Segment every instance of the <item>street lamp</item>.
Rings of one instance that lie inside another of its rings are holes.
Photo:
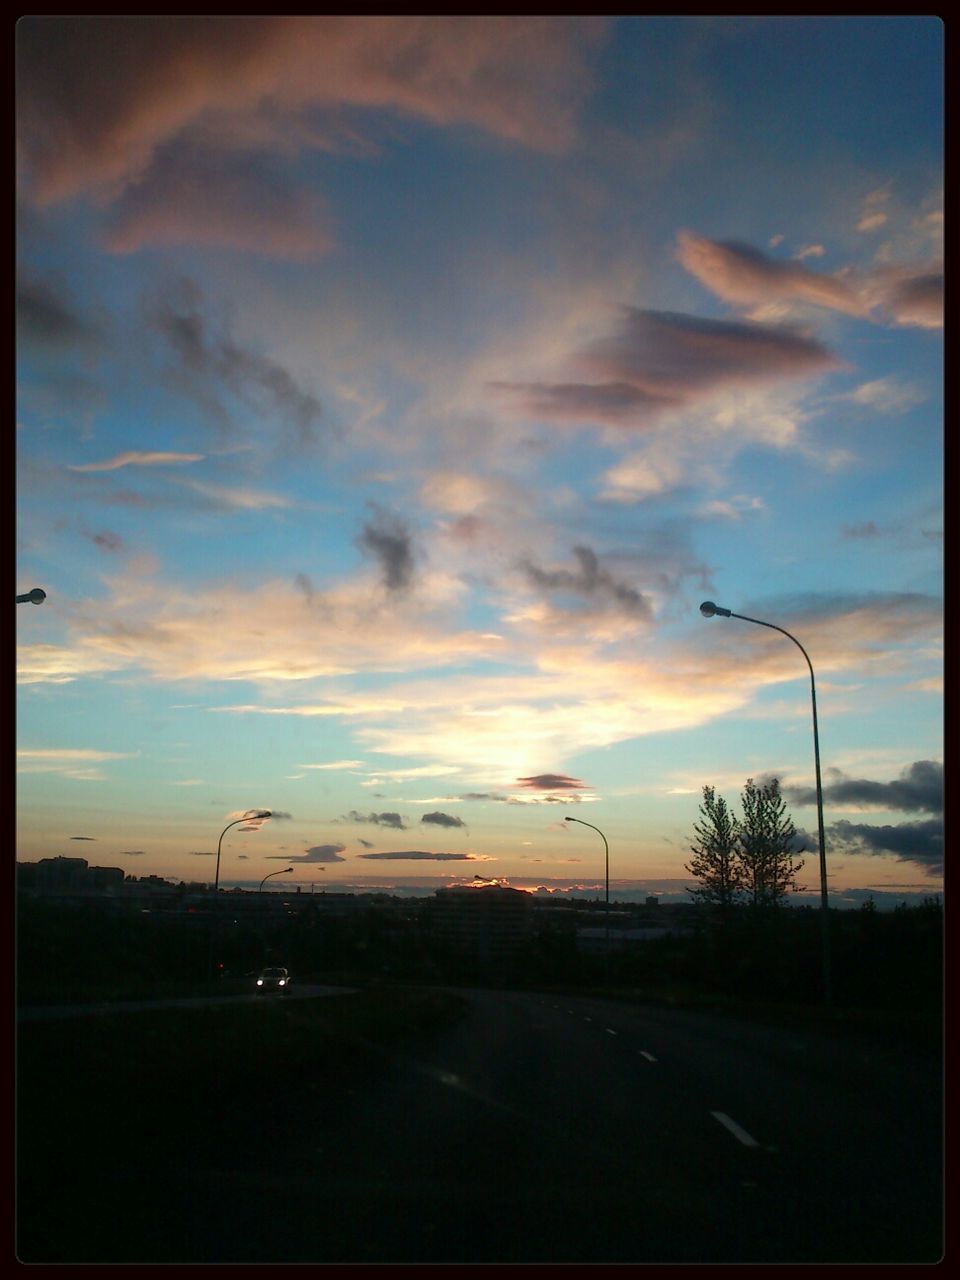
[[[605,849],[605,926],[607,962],[609,967],[609,948],[610,944],[609,925],[609,849],[607,840],[603,832],[592,824],[573,817],[565,817],[565,821],[578,823],[589,827],[597,832],[603,840]]]
[[[24,603],[28,602],[38,605],[43,602],[46,597],[46,592],[39,588],[33,588],[32,590],[24,594],[19,595],[15,598],[17,603]]]
[[[221,833],[218,844],[213,906],[213,925],[210,936],[210,945],[209,966],[213,973],[214,958],[219,939],[219,874],[221,850],[223,837],[230,828],[243,822],[264,820],[272,816],[272,811],[264,809],[249,810],[241,817],[227,824]]]
[[[288,867],[288,868],[276,871],[265,876],[261,882],[258,891],[259,894],[263,889],[263,885],[267,879],[279,874],[285,874],[293,871],[293,867]]]
[[[263,820],[272,817],[272,811],[261,809],[248,811],[241,817],[227,824],[221,833],[218,844],[214,892],[216,901],[218,893],[220,860],[222,841],[223,837],[230,828],[243,822]]]
[[[736,613],[720,606],[711,601],[705,601],[700,606],[700,612],[706,618],[717,616],[737,618],[776,630],[793,641],[803,654],[810,672],[818,827],[821,911],[822,955],[824,999],[827,1006],[832,1005],[832,987],[830,957],[828,916],[829,905],[828,898],[820,757],[814,673],[809,656],[801,643],[790,633],[777,625]]]

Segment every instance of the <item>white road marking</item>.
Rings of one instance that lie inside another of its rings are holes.
[[[735,1137],[744,1145],[751,1148],[758,1148],[760,1144],[755,1140],[740,1126],[726,1114],[718,1111],[710,1112],[716,1120],[720,1123]]]
[[[616,1030],[610,1028],[606,1028],[607,1033],[615,1036],[618,1034]]]
[[[646,1059],[651,1062],[656,1062],[657,1060],[653,1055],[646,1051],[640,1051],[641,1055]]]

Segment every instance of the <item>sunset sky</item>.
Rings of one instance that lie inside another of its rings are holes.
[[[704,783],[737,807],[745,779],[777,775],[809,852],[801,882],[818,890],[810,676],[800,651],[776,631],[698,612],[704,599],[784,628],[805,646],[816,674],[830,891],[838,905],[942,891],[943,27],[937,18],[166,17],[22,18],[17,27],[17,593],[43,587],[44,604],[18,604],[18,860],[68,855],[135,874],[210,882],[223,826],[254,806],[276,813],[258,832],[232,827],[224,839],[220,883],[314,884],[318,888],[431,887],[483,878],[558,891],[603,885],[603,841],[567,814],[602,829],[609,843],[612,893],[681,895]]]

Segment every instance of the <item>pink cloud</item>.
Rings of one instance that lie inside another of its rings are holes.
[[[794,262],[780,262],[747,245],[729,242],[717,242],[682,231],[678,237],[678,258],[682,265],[714,294],[726,301],[747,306],[778,301],[804,302],[854,315],[864,315],[867,309],[860,298],[845,282],[835,277],[814,272]]]
[[[249,153],[252,137],[277,154],[312,136],[315,145],[329,145],[344,132],[334,115],[344,108],[373,108],[408,113],[441,125],[470,124],[525,146],[551,151],[563,149],[574,139],[576,110],[591,86],[590,61],[608,26],[607,18],[514,16],[181,16],[25,17],[17,24],[18,144],[21,167],[35,200],[45,205],[90,192],[112,202],[132,180],[143,180],[160,149],[192,129]]]
[[[666,412],[691,406],[727,388],[757,386],[781,380],[815,376],[839,366],[839,362],[822,344],[793,330],[750,323],[711,320],[680,314],[624,308],[620,328],[571,357],[571,361],[596,381],[545,383],[493,383],[493,388],[510,394],[522,411],[553,420],[574,420],[640,428],[647,427]]]

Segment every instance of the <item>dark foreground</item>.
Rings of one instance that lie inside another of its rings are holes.
[[[331,999],[106,1016],[22,1025],[18,1031],[18,1259],[24,1263],[672,1263],[933,1263],[943,1253],[942,1086],[939,1054],[860,1035],[799,1027],[752,1025],[730,1018],[553,994],[382,988]]]

